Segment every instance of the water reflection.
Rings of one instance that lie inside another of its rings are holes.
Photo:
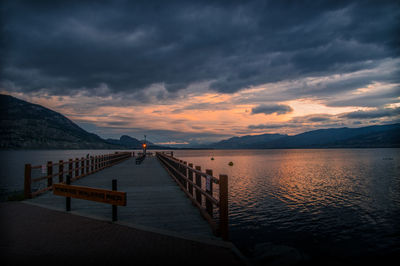
[[[236,244],[244,248],[265,242],[295,246],[307,253],[317,253],[327,255],[337,251],[344,256],[353,256],[360,253],[367,254],[384,250],[391,250],[400,247],[399,239],[392,236],[400,233],[398,223],[400,216],[400,160],[399,149],[353,149],[339,149],[335,150],[269,150],[247,151],[213,151],[214,160],[204,151],[191,152],[177,151],[176,156],[214,170],[215,175],[222,173],[229,175],[230,215],[231,237]],[[228,166],[228,161],[233,161],[235,166]],[[384,160],[384,158],[393,158],[393,160]]]

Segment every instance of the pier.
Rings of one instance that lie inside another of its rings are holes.
[[[44,167],[26,165],[25,180],[25,191],[26,199],[23,204],[32,208],[45,208],[49,210],[100,221],[113,225],[125,226],[142,232],[163,235],[175,240],[200,243],[210,249],[222,250],[219,254],[231,263],[239,265],[243,263],[240,253],[228,240],[227,177],[222,175],[218,178],[212,176],[212,171],[201,172],[200,168],[174,158],[171,154],[159,153],[155,156],[148,156],[138,164],[134,153],[118,153],[96,158],[87,157],[67,162],[67,171],[62,161],[56,165],[49,161]],[[126,193],[126,202],[124,206],[118,206],[101,202],[71,197],[68,210],[66,197],[57,195],[54,189],[56,183],[66,186],[66,173],[72,181],[70,187],[75,188],[85,187]],[[40,169],[45,173],[44,177],[33,177],[32,169]],[[33,181],[42,182],[41,186],[35,186]],[[175,245],[172,239],[170,244]]]

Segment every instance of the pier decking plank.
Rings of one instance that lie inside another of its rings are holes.
[[[197,241],[149,231],[81,216],[70,214],[64,211],[57,211],[17,202],[0,203],[0,227],[2,231],[2,241],[0,245],[0,252],[3,265],[28,265],[32,264],[57,265],[199,265],[246,265],[239,253],[228,243],[219,241]]]
[[[208,223],[202,218],[199,212],[162,167],[155,157],[148,157],[139,165],[135,164],[134,157],[119,164],[73,182],[72,185],[86,186],[107,189],[111,189],[111,185],[112,179],[118,179],[118,191],[123,191],[127,193],[127,206],[123,207],[118,207],[118,221],[147,227],[175,232],[183,235],[194,236],[204,238],[215,238]],[[111,205],[95,202],[77,199],[71,199],[71,209],[74,213],[111,220]],[[33,199],[28,200],[28,202],[61,210],[65,210],[65,197],[55,196],[50,191]]]

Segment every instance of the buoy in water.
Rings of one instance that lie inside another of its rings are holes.
[[[233,162],[229,162],[228,164],[229,166],[233,166]]]
[[[211,157],[211,160],[214,160],[214,157]]]

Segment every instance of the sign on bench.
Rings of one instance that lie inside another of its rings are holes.
[[[87,200],[105,203],[113,205],[126,206],[126,192],[117,191],[95,188],[87,187],[62,184],[53,184],[53,194],[55,195],[68,197]]]

